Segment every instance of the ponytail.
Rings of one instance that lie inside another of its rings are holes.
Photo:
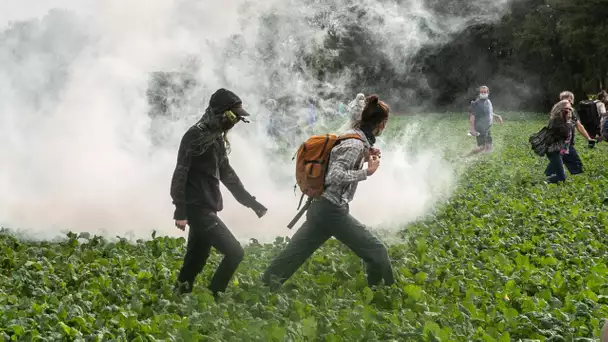
[[[360,129],[364,126],[370,126],[374,127],[389,118],[390,109],[388,105],[382,101],[380,101],[377,95],[369,95],[365,100],[365,106],[361,114],[361,118],[352,127]]]

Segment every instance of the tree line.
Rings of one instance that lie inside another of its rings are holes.
[[[357,71],[350,85],[352,93],[368,90],[382,93],[398,107],[406,112],[411,108],[423,107],[429,110],[461,110],[474,96],[478,86],[484,84],[490,87],[492,99],[496,107],[511,110],[544,111],[555,102],[560,91],[566,89],[573,91],[579,101],[608,87],[608,7],[605,0],[522,0],[512,2],[507,12],[500,20],[489,23],[471,24],[466,30],[453,34],[448,44],[425,46],[412,58],[406,72],[400,72],[387,57],[373,52],[378,51],[378,43],[364,26],[352,21],[342,35],[328,34],[323,48],[338,51],[334,58],[325,59],[319,64],[320,57],[309,56],[309,66],[315,69],[319,78],[330,78],[345,68]],[[451,0],[434,2],[438,14]]]

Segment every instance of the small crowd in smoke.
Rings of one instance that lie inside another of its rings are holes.
[[[295,147],[307,136],[312,134],[317,128],[322,130],[327,123],[344,122],[340,130],[347,129],[363,110],[365,99],[365,95],[359,92],[353,100],[343,98],[333,90],[323,90],[312,96],[306,95],[285,95],[274,98],[263,99],[253,111],[256,124],[260,129],[260,133],[269,138],[276,146]],[[201,106],[200,99],[207,97],[206,91],[200,88],[191,70],[184,71],[156,71],[151,74],[146,94],[149,108],[148,115],[152,119],[151,138],[157,145],[168,139],[168,134],[163,134],[163,127],[167,121],[183,120],[188,113],[195,113]]]
[[[326,99],[320,99],[311,96],[307,97],[283,96],[276,99],[270,98],[263,101],[262,108],[256,118],[258,123],[263,127],[264,133],[279,145],[293,147],[300,143],[305,136],[313,134],[318,124],[327,121],[345,121],[347,125],[357,120],[363,110],[365,102],[365,94],[359,93],[353,100],[346,104],[334,95]],[[347,129],[344,126],[341,130]]]

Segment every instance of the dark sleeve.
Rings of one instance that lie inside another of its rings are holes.
[[[242,183],[234,170],[229,163],[228,157],[220,165],[220,179],[221,181],[231,193],[239,203],[241,203],[243,206],[251,208],[255,202],[255,198],[245,189]]]
[[[174,220],[183,220],[187,219],[186,210],[186,185],[192,157],[193,147],[198,139],[200,134],[201,133],[191,129],[185,133],[180,143],[177,160],[177,164],[172,177],[170,191],[173,202],[176,208],[174,214]]]

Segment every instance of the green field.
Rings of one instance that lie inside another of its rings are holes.
[[[64,242],[25,242],[4,234],[0,238],[0,336],[7,340],[154,341],[495,341],[590,341],[596,338],[608,312],[607,194],[608,145],[588,150],[579,135],[577,145],[587,171],[559,186],[542,183],[546,160],[532,154],[526,139],[543,126],[545,115],[505,114],[506,123],[494,129],[496,152],[467,161],[457,189],[449,201],[421,221],[402,228],[403,243],[389,246],[398,285],[373,291],[367,287],[361,260],[334,239],[324,245],[278,293],[269,293],[258,278],[284,243],[280,237],[274,244],[251,244],[228,292],[216,303],[205,287],[221,256],[213,254],[191,295],[179,299],[171,292],[184,255],[185,239],[159,237],[134,244],[88,236],[82,243],[73,234]],[[400,131],[399,121],[421,121],[429,133],[416,139],[422,145],[436,145],[447,139],[457,144],[452,150],[466,151],[474,146],[474,139],[466,137],[465,116],[453,116],[424,118],[405,117],[393,121],[388,137]]]

